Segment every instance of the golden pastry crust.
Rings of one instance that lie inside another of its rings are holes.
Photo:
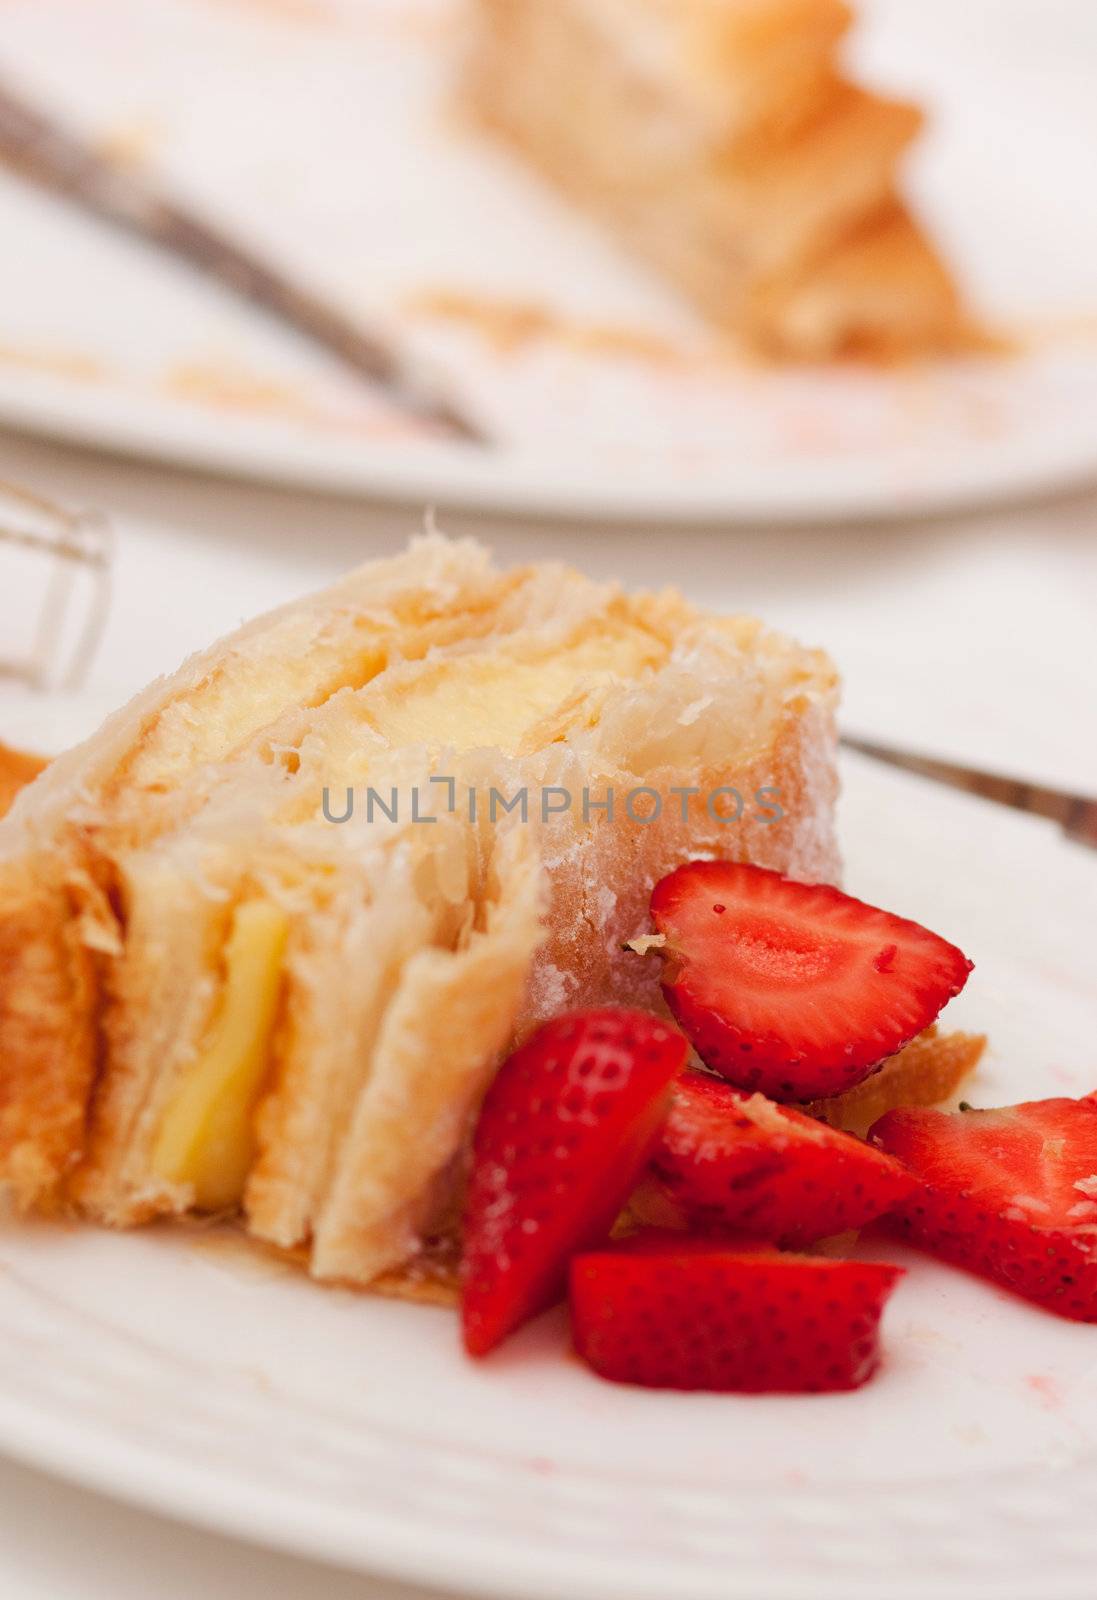
[[[941,1034],[935,1024],[887,1061],[877,1073],[841,1095],[805,1106],[807,1112],[832,1126],[863,1135],[873,1123],[890,1110],[906,1106],[938,1106],[955,1096],[963,1082],[978,1067],[987,1043],[986,1036],[957,1032]]]
[[[0,743],[0,819],[8,812],[18,793],[40,773],[48,764],[45,759]]]
[[[24,1209],[51,1199],[82,1153],[87,1109],[97,1067],[98,1045],[92,1012],[96,956],[83,941],[79,919],[86,886],[74,879],[68,882],[56,861],[43,855],[0,865],[0,899],[5,909],[0,921],[0,1172],[17,1205]]]

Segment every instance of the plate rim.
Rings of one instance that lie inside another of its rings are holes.
[[[1070,428],[1015,439],[970,441],[927,477],[925,452],[915,447],[888,454],[805,459],[799,472],[765,466],[748,479],[739,465],[734,480],[685,480],[670,486],[664,475],[607,474],[593,460],[500,445],[501,457],[456,442],[339,436],[314,425],[209,407],[94,381],[69,380],[47,373],[0,374],[0,425],[24,435],[103,450],[119,457],[261,484],[400,505],[423,504],[467,512],[593,522],[610,527],[656,522],[692,527],[857,525],[947,516],[1078,492],[1097,483],[1097,426],[1080,407]]]

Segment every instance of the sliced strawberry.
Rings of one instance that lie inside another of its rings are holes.
[[[636,1010],[604,1009],[564,1015],[547,1023],[505,1062],[486,1096],[476,1130],[465,1214],[462,1271],[462,1318],[465,1346],[471,1355],[484,1355],[523,1322],[563,1296],[572,1253],[602,1243],[647,1161],[667,1109],[670,1085],[683,1066],[687,1052],[686,1039],[657,1017]]]
[[[794,1247],[857,1227],[891,1209],[914,1189],[915,1181],[899,1163],[858,1139],[756,1094],[748,1095],[703,1072],[688,1071],[675,1082],[671,1109],[652,1158],[652,1170],[691,1220],[704,1227],[727,1228]]]
[[[1056,1098],[995,1110],[948,1113],[920,1108],[888,1111],[870,1130],[871,1142],[899,1158],[919,1180],[919,1188],[885,1221],[889,1231],[917,1246],[997,1282],[1067,1318],[1097,1322],[1097,1101]]]
[[[669,1234],[638,1236],[612,1249],[577,1256],[571,1267],[571,1310],[576,1351],[604,1378],[647,1387],[742,1392],[848,1390],[862,1385],[879,1363],[878,1325],[884,1304],[902,1271],[894,1266],[794,1255]]]
[[[651,908],[669,963],[663,986],[668,1005],[707,1065],[741,1088],[756,1089],[779,1101],[802,1100],[838,1094],[861,1080],[927,1026],[965,983],[972,964],[957,948],[917,924],[866,905],[827,885],[805,885],[750,865],[705,860],[687,864],[663,879],[653,891]]]

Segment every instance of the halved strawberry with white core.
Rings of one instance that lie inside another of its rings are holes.
[[[613,1249],[577,1255],[571,1267],[570,1298],[574,1342],[579,1355],[603,1378],[647,1387],[734,1392],[814,1392],[857,1388],[871,1376],[879,1362],[879,1324],[883,1306],[903,1270],[889,1265],[800,1256],[671,1234],[640,1235]]]
[[[898,1157],[918,1180],[918,1188],[885,1220],[888,1231],[912,1244],[995,1281],[1067,1318],[1097,1322],[1097,1102],[1055,1098],[994,1110],[947,1113],[922,1108],[889,1111],[869,1132],[872,1143]]]
[[[917,1186],[899,1162],[859,1140],[757,1094],[749,1095],[708,1074],[688,1070],[675,1083],[670,1111],[651,1160],[652,1170],[692,1223],[707,1228],[725,1228],[794,1247],[858,1227],[891,1209]]]
[[[620,1008],[566,1014],[547,1023],[504,1063],[485,1098],[476,1130],[465,1212],[461,1302],[464,1341],[469,1354],[484,1355],[522,1323],[563,1296],[571,1254],[603,1242],[647,1161],[667,1109],[670,1085],[684,1065],[688,1046],[681,1034],[654,1015]]]
[[[740,1088],[756,1089],[776,1100],[793,1101],[835,1095],[851,1087],[931,1023],[947,1001],[962,989],[972,965],[959,949],[917,924],[869,906],[827,885],[805,885],[751,865],[706,860],[687,864],[663,879],[652,892],[651,911],[669,964],[662,986],[669,1006],[705,1063]]]

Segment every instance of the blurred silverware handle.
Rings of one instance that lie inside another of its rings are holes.
[[[1010,808],[1044,818],[1058,824],[1067,836],[1077,842],[1097,849],[1097,798],[1030,782],[1010,776],[947,761],[845,734],[841,740],[844,746],[883,763]]]
[[[386,392],[400,409],[468,442],[487,443],[480,429],[446,396],[407,363],[393,345],[327,300],[286,276],[261,257],[179,205],[138,174],[123,169],[0,82],[0,160],[40,186],[75,201],[86,210],[170,252],[316,342],[370,384]]]

